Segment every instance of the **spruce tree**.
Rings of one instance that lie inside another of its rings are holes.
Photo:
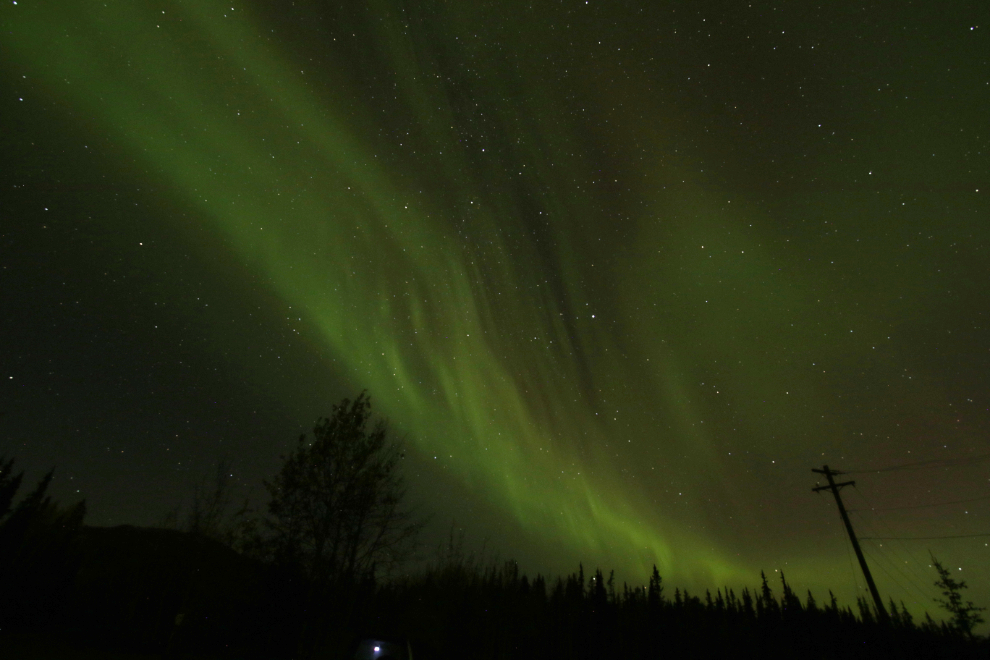
[[[952,625],[956,630],[970,638],[973,637],[973,627],[985,621],[979,613],[987,608],[975,606],[971,600],[963,603],[961,591],[967,587],[965,581],[953,579],[950,572],[931,554],[933,565],[939,575],[939,580],[934,583],[941,591],[945,598],[938,598],[934,600],[950,613]]]
[[[652,574],[650,578],[648,589],[648,605],[652,608],[659,608],[663,602],[663,590],[662,579],[655,564],[654,563]]]

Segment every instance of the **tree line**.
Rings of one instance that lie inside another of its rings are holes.
[[[245,504],[229,516],[229,464],[219,463],[214,481],[197,484],[188,511],[173,510],[160,529],[85,527],[85,503],[62,507],[46,495],[52,472],[14,506],[23,478],[10,459],[0,460],[0,635],[21,634],[22,644],[58,638],[68,645],[174,657],[195,653],[207,657],[351,657],[362,638],[402,640],[421,658],[657,658],[673,653],[695,657],[718,657],[754,651],[815,658],[850,657],[945,658],[987,657],[989,640],[973,635],[983,610],[963,598],[965,583],[957,580],[933,557],[941,606],[950,614],[948,621],[916,620],[903,604],[890,603],[890,623],[880,621],[866,599],[842,607],[832,594],[820,604],[810,592],[799,597],[781,572],[778,583],[761,573],[757,588],[708,590],[702,595],[667,586],[656,566],[642,585],[616,584],[613,573],[578,571],[554,578],[522,576],[516,563],[485,560],[463,552],[463,535],[452,534],[426,570],[400,578],[395,571],[413,553],[423,522],[407,507],[401,470],[402,446],[383,421],[372,419],[370,398],[363,394],[334,406],[328,418],[318,420],[310,436],[302,436],[265,486],[270,498],[263,514]]]

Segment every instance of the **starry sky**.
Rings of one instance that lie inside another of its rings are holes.
[[[831,496],[815,494],[813,467],[857,471],[844,495],[882,594],[933,611],[929,549],[971,584],[971,597],[990,605],[989,536],[990,512],[990,228],[989,131],[990,57],[985,11],[975,2],[526,2],[110,1],[103,3],[9,0],[0,8],[3,170],[0,174],[0,444],[35,479],[56,464],[55,495],[64,500],[87,498],[90,524],[157,524],[223,456],[232,460],[239,494],[264,502],[261,481],[277,471],[280,455],[333,404],[364,389],[409,449],[404,467],[413,503],[432,518],[427,545],[456,521],[472,540],[534,573],[600,566],[638,583],[655,562],[673,588],[754,585],[761,570],[782,569],[799,591],[833,589],[846,603],[865,592]]]

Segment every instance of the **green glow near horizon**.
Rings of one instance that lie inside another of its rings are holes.
[[[768,360],[765,340],[788,317],[814,314],[816,302],[803,292],[818,273],[781,274],[796,257],[773,251],[749,221],[758,209],[699,176],[689,154],[615,165],[628,176],[622,181],[596,181],[597,163],[581,124],[564,113],[565,103],[541,75],[504,62],[487,63],[497,71],[471,88],[485,106],[472,118],[483,130],[465,136],[463,113],[432,53],[452,49],[479,59],[496,56],[465,42],[476,17],[451,14],[449,32],[433,52],[422,47],[384,3],[379,7],[372,52],[394,76],[393,99],[368,100],[333,49],[309,72],[298,53],[281,50],[242,8],[195,2],[158,8],[126,2],[89,8],[22,5],[10,46],[30,75],[43,78],[58,101],[120,145],[190,203],[221,239],[320,335],[320,342],[411,438],[420,454],[445,456],[450,470],[472,490],[483,491],[526,531],[559,540],[576,554],[614,557],[616,565],[644,576],[656,560],[668,576],[702,585],[751,582],[753,567],[707,532],[714,509],[732,510],[739,486],[716,436],[730,436],[737,429],[783,439],[826,415],[814,385],[799,383],[795,368]],[[610,140],[617,151],[641,141],[664,153],[685,142],[674,116],[656,126],[632,109],[614,111]],[[540,60],[540,35],[521,28],[502,43],[521,63]],[[702,358],[734,366],[714,392],[699,393],[696,365]],[[767,426],[767,414],[746,400],[791,401]],[[880,336],[880,325],[864,311],[856,327],[867,337]],[[689,483],[693,497],[680,502],[661,482]],[[815,558],[827,571],[843,568],[844,560]],[[705,466],[701,477],[682,473],[687,464]],[[609,209],[616,195],[637,203]],[[800,344],[810,330],[789,330]],[[669,501],[657,503],[656,493],[669,491]],[[781,448],[764,438],[767,452]]]

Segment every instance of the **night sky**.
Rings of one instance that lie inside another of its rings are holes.
[[[239,494],[264,504],[264,488],[297,436],[341,399],[365,389],[409,449],[404,466],[412,502],[433,519],[424,541],[434,544],[455,519],[470,539],[535,574],[598,566],[641,584],[655,562],[672,589],[758,584],[760,570],[782,569],[798,591],[832,589],[847,604],[864,589],[831,496],[812,493],[815,466],[860,471],[843,494],[862,537],[990,534],[990,45],[986,7],[978,2],[517,2],[216,2],[7,0],[0,10],[0,150],[0,447],[36,480],[55,464],[54,494],[65,503],[85,496],[91,524],[158,524],[220,457],[232,459]],[[990,537],[862,542],[883,595],[935,612],[929,549],[971,585],[969,598],[990,606]]]

